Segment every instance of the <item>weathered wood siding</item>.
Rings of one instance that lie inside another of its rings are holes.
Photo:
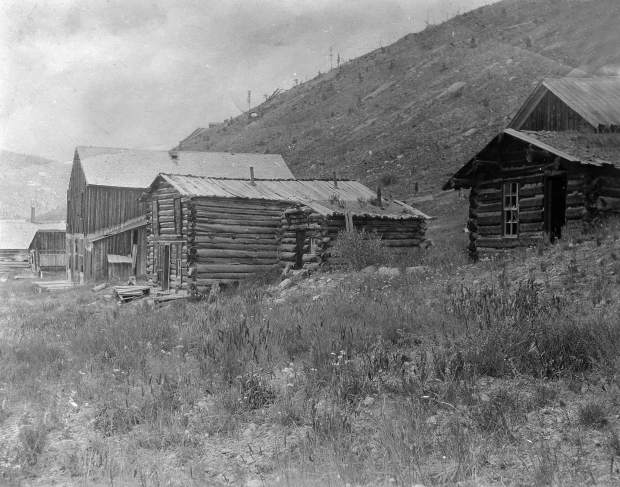
[[[123,223],[133,218],[143,215],[145,211],[144,204],[139,202],[139,198],[145,189],[133,188],[117,188],[94,186],[88,186],[86,191],[85,212],[85,221],[84,223],[85,233],[93,233],[99,230]]]
[[[76,234],[85,232],[85,218],[86,184],[85,177],[76,154],[74,157],[67,194],[67,234]]]
[[[146,227],[141,227],[136,229],[124,232],[94,241],[89,245],[84,243],[84,274],[86,279],[101,280],[107,279],[109,274],[107,258],[108,254],[131,256],[133,251],[133,245],[137,244],[136,265],[135,276],[140,277],[146,275]],[[78,251],[81,246],[78,242]]]
[[[551,92],[547,92],[543,97],[536,107],[520,126],[514,128],[521,130],[539,131],[543,130],[554,131],[562,131],[573,130],[594,132],[594,128],[576,112],[570,108],[561,100]]]
[[[119,188],[87,185],[77,153],[74,157],[67,196],[67,234],[66,238],[67,268],[71,273],[73,279],[77,281],[82,274],[85,280],[97,280],[106,279],[108,275],[107,254],[131,255],[134,241],[138,243],[138,257],[136,265],[136,275],[144,275],[146,271],[146,233],[144,227],[124,232],[89,243],[89,237],[102,230],[124,223],[145,213],[144,204],[140,202],[139,198],[144,190],[140,188]]]
[[[64,231],[52,231],[40,230],[36,232],[29,249],[35,249],[41,251],[56,251],[65,252],[65,240],[66,236]]]
[[[282,214],[290,204],[276,201],[254,200],[238,198],[205,198],[193,198],[189,204],[190,210],[187,239],[188,245],[188,266],[192,281],[191,285],[197,292],[205,292],[215,282],[230,283],[272,270],[281,265],[279,253]]]

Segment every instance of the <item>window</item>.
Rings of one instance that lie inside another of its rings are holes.
[[[158,236],[159,234],[158,201],[159,200],[153,200],[152,203],[152,232],[154,236]]]
[[[519,228],[519,184],[516,182],[511,182],[509,183],[504,183],[503,190],[503,212],[504,232],[504,236],[509,237],[517,237]]]
[[[310,243],[310,253],[314,255],[318,255],[320,248],[321,240],[318,238],[311,238]]]

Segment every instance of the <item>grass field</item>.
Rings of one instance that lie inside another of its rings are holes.
[[[57,294],[34,294],[27,282],[6,282],[0,286],[0,482],[4,485],[249,485],[585,485],[617,485],[620,481],[620,230],[614,225],[585,242],[578,235],[553,247],[517,252],[507,259],[469,263],[462,249],[462,236],[401,261],[417,269],[394,276],[341,270],[316,274],[283,291],[272,285],[253,283],[202,302],[155,307],[142,303],[120,306],[85,288]]]

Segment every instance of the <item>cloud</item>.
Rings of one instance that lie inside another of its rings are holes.
[[[294,78],[305,79],[329,67],[328,53],[330,45],[344,58],[355,57],[422,27],[428,9],[452,8],[482,4],[485,0],[221,0],[21,0],[9,0],[0,4],[1,27],[0,68],[0,146],[63,160],[70,158],[75,145],[84,144],[139,147],[143,146],[171,146],[198,126],[240,113],[237,106],[244,107],[247,90],[252,90],[254,100],[260,100],[263,93],[290,86]]]

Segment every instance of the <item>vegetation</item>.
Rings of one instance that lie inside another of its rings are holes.
[[[419,273],[387,277],[380,274],[326,273],[302,281],[283,299],[273,286],[256,284],[214,296],[211,301],[155,307],[143,302],[120,307],[86,290],[53,296],[33,295],[27,284],[6,283],[1,289],[4,306],[1,343],[0,436],[7,439],[0,448],[2,478],[17,484],[26,475],[72,483],[167,485],[241,484],[264,485],[430,485],[474,481],[524,485],[608,483],[616,482],[618,419],[610,413],[620,407],[619,309],[616,255],[619,241],[612,236],[570,247],[528,252],[514,258],[470,264],[453,262],[454,256],[444,248],[410,256],[411,264],[426,264]],[[377,245],[365,235],[355,235],[356,244]]]

